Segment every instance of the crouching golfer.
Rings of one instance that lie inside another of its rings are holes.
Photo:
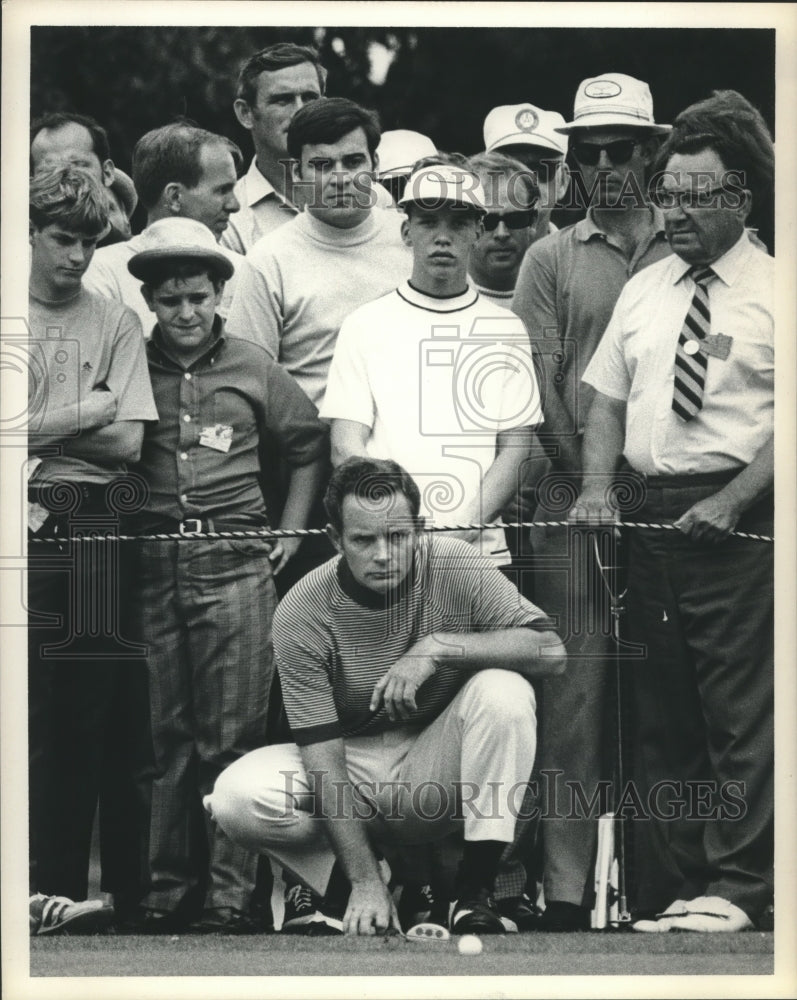
[[[351,458],[334,471],[325,498],[329,534],[340,555],[310,573],[290,590],[274,614],[273,638],[287,714],[296,743],[266,747],[245,755],[222,772],[204,805],[228,836],[242,845],[267,854],[301,878],[306,888],[307,926],[320,933],[319,924],[366,936],[400,924],[378,862],[379,845],[425,843],[444,837],[463,823],[465,843],[450,922],[453,932],[501,933],[504,928],[490,895],[504,845],[512,841],[517,813],[533,765],[536,743],[535,696],[529,680],[562,672],[565,665],[564,649],[543,612],[523,598],[495,566],[462,540],[419,532],[420,493],[411,477],[393,461]],[[286,908],[286,923],[298,917]]]

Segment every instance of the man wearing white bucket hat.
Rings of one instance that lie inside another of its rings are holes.
[[[650,91],[646,83],[620,73],[608,73],[582,81],[576,94],[573,120],[556,127],[556,133],[570,137],[572,155],[579,168],[573,179],[573,191],[587,194],[587,218],[533,244],[522,263],[512,307],[525,322],[544,368],[542,441],[551,461],[551,469],[533,488],[537,503],[534,521],[560,521],[565,510],[553,499],[563,491],[570,498],[579,490],[582,469],[581,446],[584,418],[591,398],[579,380],[607,325],[615,303],[629,277],[671,252],[665,238],[663,214],[645,198],[645,173],[668,126],[655,124]],[[563,772],[562,779],[580,783],[589,799],[600,780],[600,751],[603,733],[604,696],[611,648],[609,624],[600,618],[600,594],[587,589],[585,571],[570,563],[574,550],[563,528],[531,528],[531,548],[544,561],[534,576],[535,591],[545,595],[545,608],[557,615],[573,662],[566,678],[545,681],[539,767]],[[593,889],[592,868],[597,829],[596,819],[554,818],[569,813],[568,804],[549,802],[548,817],[542,825],[544,849],[544,889],[546,909],[541,926],[549,931],[587,929]],[[597,627],[590,628],[591,615],[597,615]]]
[[[701,788],[700,804],[679,812],[668,795],[656,794],[657,808],[639,828],[635,844],[638,910],[654,918],[636,921],[635,931],[725,933],[751,929],[772,902],[774,847],[773,481],[774,477],[774,260],[753,243],[744,226],[756,198],[767,200],[774,176],[774,152],[764,117],[735,91],[719,91],[680,113],[662,151],[657,192],[673,253],[631,280],[619,298],[608,327],[583,377],[596,391],[586,422],[584,487],[571,516],[592,523],[614,520],[616,505],[605,489],[618,466],[630,469],[641,489],[633,520],[654,525],[671,524],[675,531],[642,528],[628,532],[627,639],[645,650],[630,671],[634,704],[634,781],[640,800],[649,802],[651,789]],[[730,810],[717,806],[730,788],[739,794]]]

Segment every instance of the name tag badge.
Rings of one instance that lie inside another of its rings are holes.
[[[220,452],[227,453],[230,449],[232,441],[233,431],[233,427],[229,425],[216,424],[212,426],[204,427],[201,430],[199,444]]]
[[[704,353],[711,357],[715,357],[721,360],[726,360],[729,356],[733,340],[733,336],[727,336],[720,333],[714,335],[710,334],[705,337],[701,343],[701,347]]]

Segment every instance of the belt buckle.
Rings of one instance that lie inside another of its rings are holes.
[[[203,529],[202,521],[198,518],[183,519],[179,524],[179,531],[180,535],[185,536],[193,535],[201,533]]]

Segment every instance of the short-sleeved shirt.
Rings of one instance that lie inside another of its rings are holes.
[[[271,183],[259,170],[254,157],[247,172],[237,181],[234,192],[241,209],[232,215],[220,241],[222,245],[242,255],[246,254],[258,240],[288,222],[298,213],[298,209],[287,199],[278,193]]]
[[[99,294],[122,303],[135,312],[139,319],[145,338],[149,338],[156,323],[156,316],[149,308],[141,292],[142,282],[130,273],[127,266],[129,260],[142,249],[143,233],[125,242],[117,243],[97,250],[84,277],[84,283],[87,288]],[[244,258],[223,246],[219,246],[220,252],[227,256],[235,268],[233,276],[225,283],[218,311],[225,318],[230,308],[240,265]]]
[[[391,721],[383,706],[373,713],[368,705],[375,685],[388,669],[418,641],[434,632],[457,634],[521,627],[549,630],[553,625],[541,610],[526,600],[502,573],[467,544],[457,539],[426,535],[419,537],[412,570],[395,594],[379,595],[357,584],[342,557],[335,557],[300,580],[281,601],[274,618],[273,640],[287,716],[295,741],[301,746],[344,736],[376,734],[400,725],[421,726],[429,724],[448,704],[470,675],[469,670],[443,665],[417,690],[417,707],[407,720]]]
[[[438,298],[423,294],[406,282],[395,291],[361,308],[346,319],[340,332],[321,414],[324,419],[347,419],[371,428],[365,452],[374,458],[390,458],[402,465],[416,480],[422,495],[422,512],[437,524],[461,524],[480,496],[482,483],[496,456],[497,439],[499,432],[537,424],[542,417],[528,336],[521,320],[508,310],[487,301],[471,288],[458,296]],[[479,539],[482,553],[505,565],[511,562],[502,528],[483,531]]]
[[[29,323],[31,340],[35,342],[46,380],[46,405],[51,411],[86,398],[97,387],[107,387],[113,394],[116,404],[115,421],[155,421],[158,417],[151,388],[140,325],[135,315],[127,307],[82,288],[75,296],[64,302],[47,302],[30,295],[29,300]],[[106,483],[125,471],[125,466],[117,462],[89,461],[67,455],[46,457],[52,448],[38,446],[33,432],[29,438],[29,453],[44,460],[37,468],[32,481],[56,479],[98,484]]]
[[[646,269],[628,283],[618,301],[609,326],[583,378],[605,396],[627,401],[624,455],[633,468],[648,475],[696,474],[731,470],[748,465],[772,434],[774,414],[774,338],[773,301],[774,260],[754,246],[745,232],[731,249],[711,266],[717,276],[707,285],[712,333],[733,337],[727,359],[709,356],[701,411],[686,423],[672,409],[677,342],[695,290],[687,262],[674,255]]]
[[[401,214],[374,208],[359,225],[349,229],[335,229],[305,212],[259,241],[244,259],[227,325],[228,335],[247,338],[264,347],[294,378],[315,404],[320,406],[339,329],[345,317],[356,308],[384,294],[410,275],[412,264],[411,252],[401,239]]]
[[[168,348],[157,325],[146,347],[152,384],[160,420],[146,430],[138,471],[147,481],[150,488],[147,512],[180,519],[196,517],[262,514],[266,510],[258,479],[260,473],[259,448],[265,432],[271,434],[289,466],[302,466],[326,453],[327,430],[317,416],[317,410],[289,376],[258,345],[224,336],[221,320],[217,316],[213,342],[205,353],[186,367]],[[277,476],[277,470],[264,469],[262,474]]]
[[[631,277],[672,252],[665,238],[663,215],[657,207],[651,207],[651,228],[647,239],[640,242],[631,258],[596,225],[590,208],[584,219],[532,244],[522,262],[511,307],[524,321],[535,349],[539,352],[546,377],[543,394],[557,392],[572,418],[572,432],[581,434],[592,397],[592,390],[581,382],[584,371],[607,326],[620,292]]]

